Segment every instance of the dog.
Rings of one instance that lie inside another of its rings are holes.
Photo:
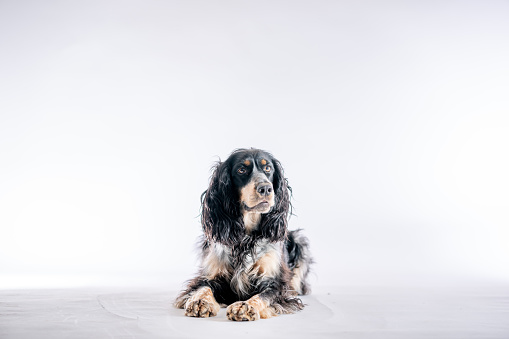
[[[305,307],[298,295],[302,295],[310,292],[307,280],[310,266],[313,262],[311,257],[307,238],[301,234],[301,230],[288,231],[287,224],[292,207],[290,202],[291,190],[279,161],[266,151],[252,148],[250,149],[238,149],[232,152],[226,161],[217,163],[214,168],[208,189],[201,195],[201,222],[204,233],[200,240],[201,263],[198,275],[187,283],[186,287],[175,300],[176,307],[185,309],[185,315],[192,317],[207,317],[216,316],[221,306],[226,307],[227,318],[234,321],[250,321],[269,318],[281,314],[295,313]]]

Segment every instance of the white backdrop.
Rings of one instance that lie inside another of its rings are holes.
[[[206,189],[212,163],[240,146],[268,149],[282,162],[294,192],[295,217],[291,218],[291,228],[305,227],[316,260],[314,285],[349,285],[452,282],[458,279],[509,282],[509,151],[509,2],[476,2],[202,1],[91,1],[71,2],[1,1],[0,10],[0,288],[105,284],[162,283],[176,288],[195,271],[194,241],[199,234],[199,195]]]

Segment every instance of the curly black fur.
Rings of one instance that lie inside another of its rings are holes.
[[[208,239],[219,242],[225,245],[232,245],[238,243],[245,234],[240,209],[238,202],[238,194],[234,191],[230,175],[231,169],[229,162],[220,163],[219,162],[216,166],[210,181],[209,187],[202,195],[202,210],[201,217],[203,230]]]

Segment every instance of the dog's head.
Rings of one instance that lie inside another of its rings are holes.
[[[269,156],[269,154],[261,151],[257,152],[247,152],[246,151],[236,153],[231,160],[232,167],[231,172],[234,187],[239,193],[239,200],[242,210],[246,213],[268,213],[275,204],[275,197],[273,184],[275,168],[273,157]]]
[[[211,178],[209,188],[202,194],[202,225],[207,238],[228,245],[232,245],[240,241],[246,233],[243,217],[246,213],[257,213],[261,215],[258,228],[252,231],[251,236],[256,237],[262,237],[274,241],[282,240],[286,235],[288,213],[291,207],[290,200],[291,189],[288,185],[280,163],[270,153],[256,149],[238,149],[231,154],[226,161],[217,163]]]

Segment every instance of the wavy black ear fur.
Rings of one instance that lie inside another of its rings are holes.
[[[287,229],[288,217],[292,208],[290,200],[291,194],[291,188],[288,184],[287,180],[284,176],[284,171],[278,159],[272,158],[272,162],[274,166],[274,171],[273,184],[275,196],[275,204],[269,213],[262,216],[261,223],[259,228],[260,236],[274,242],[285,239],[287,236]]]
[[[232,245],[241,241],[245,233],[237,196],[238,194],[233,188],[230,171],[231,171],[230,165],[226,162],[219,162],[216,166],[212,175],[208,189],[202,195],[202,211],[201,216],[202,226],[207,239],[219,242],[225,245]]]

